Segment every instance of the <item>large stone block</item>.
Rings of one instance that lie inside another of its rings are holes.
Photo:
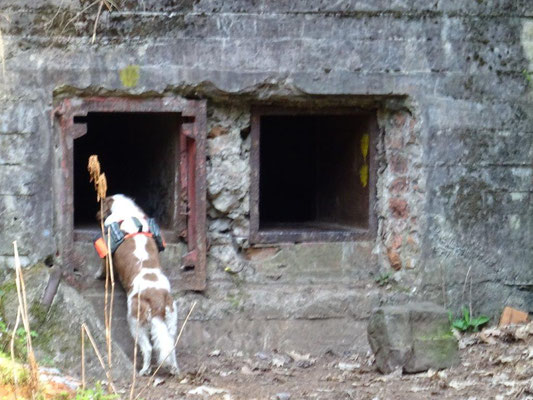
[[[373,311],[368,326],[368,340],[371,348],[375,355],[378,369],[384,373],[389,373],[401,367],[405,373],[420,372],[430,368],[439,369],[450,367],[458,362],[458,350],[457,341],[451,333],[447,312],[441,307],[432,303],[422,302],[424,303],[412,303],[400,306],[389,306],[381,307]]]

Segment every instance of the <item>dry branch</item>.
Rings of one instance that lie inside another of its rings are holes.
[[[29,322],[27,301],[24,280],[16,241],[13,242],[14,250],[14,254],[16,277],[16,284],[20,315],[26,334],[27,360],[30,370],[30,387],[32,394],[36,394],[38,390],[39,382],[38,367],[32,345],[30,325]]]
[[[93,337],[89,329],[85,323],[82,326],[86,333],[96,354],[101,366],[105,373],[107,378],[108,378],[109,385],[112,390],[117,395],[117,391],[112,381],[112,378],[109,370],[106,368],[105,363],[102,357],[100,352],[97,347]]]

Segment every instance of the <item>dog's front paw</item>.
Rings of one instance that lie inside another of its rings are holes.
[[[174,376],[178,376],[180,375],[180,371],[179,367],[175,366],[176,367],[172,367],[169,369],[169,373]]]
[[[147,368],[143,368],[139,371],[139,375],[142,376],[146,376],[150,374],[151,372],[151,368],[149,367]]]

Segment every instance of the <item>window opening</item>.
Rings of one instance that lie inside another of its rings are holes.
[[[93,229],[97,228],[95,217],[97,208],[93,186],[88,180],[87,161],[91,154],[97,154],[107,177],[110,194],[122,193],[134,198],[137,204],[150,216],[155,218],[163,229],[172,230],[174,226],[174,195],[179,151],[178,147],[179,129],[181,121],[180,113],[102,113],[89,113],[81,122],[86,123],[88,133],[74,140],[74,226],[76,230]]]
[[[260,242],[322,240],[345,240],[368,237],[374,230],[373,205],[375,181],[372,142],[375,135],[376,123],[375,112],[345,112],[326,110],[310,113],[300,111],[292,113],[288,111],[278,114],[274,109],[263,112],[256,112],[253,119],[254,142],[259,148],[253,160],[254,166],[252,200],[252,241]]]

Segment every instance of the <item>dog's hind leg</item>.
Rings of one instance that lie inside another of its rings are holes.
[[[137,344],[139,345],[143,358],[143,362],[142,367],[139,373],[141,375],[148,375],[151,370],[150,366],[151,362],[152,346],[150,340],[149,323],[150,313],[146,303],[141,299],[140,303],[137,294],[130,294],[128,298],[128,322],[131,334],[134,340],[137,338]]]
[[[152,346],[150,342],[149,333],[146,323],[144,326],[136,319],[130,316],[129,315],[128,320],[131,334],[135,341],[136,336],[137,338],[137,343],[139,346],[142,354],[143,360],[142,369],[139,371],[139,375],[146,375],[150,374],[151,370],[151,362]]]
[[[166,325],[174,346],[176,345],[176,340],[178,323],[178,319],[177,302],[173,300],[171,308],[167,307],[165,315],[165,323]],[[174,348],[172,353],[168,360],[169,362],[171,372],[175,375],[179,375],[179,368],[176,357],[175,353],[176,349]]]

